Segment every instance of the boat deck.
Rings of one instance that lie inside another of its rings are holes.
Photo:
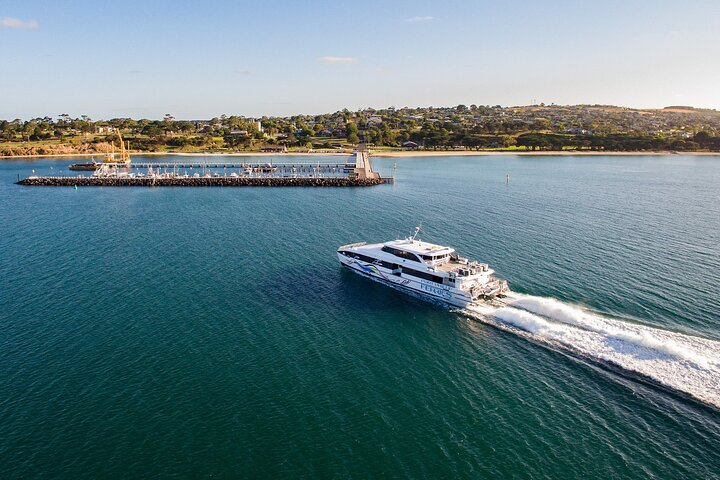
[[[461,268],[469,268],[469,263],[462,263],[455,260],[451,260],[440,265],[436,265],[433,267],[437,271],[448,272],[452,272],[457,270]]]
[[[435,265],[433,268],[437,271],[446,272],[452,272],[466,265],[454,261],[450,261],[439,265]]]

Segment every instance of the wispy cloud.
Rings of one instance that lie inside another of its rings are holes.
[[[351,64],[357,62],[357,58],[353,57],[333,56],[325,56],[317,58],[320,63],[331,64]]]
[[[34,20],[28,20],[26,21],[19,19],[11,17],[5,17],[0,20],[0,27],[4,28],[21,29],[35,29],[39,27],[38,21]]]
[[[253,73],[252,71],[248,70],[233,70],[232,73],[239,75],[248,76],[252,75]]]
[[[434,19],[434,17],[432,16],[415,16],[404,19],[406,22],[415,23],[424,22],[428,22]]]
[[[131,74],[135,75],[136,74],[140,74],[144,73],[143,71],[139,70],[129,70],[128,73]]]

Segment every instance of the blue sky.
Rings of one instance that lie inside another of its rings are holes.
[[[161,118],[166,112],[184,120],[234,114],[251,116],[330,112],[344,108],[473,104],[525,105],[533,101],[564,104],[598,103],[640,107],[659,107],[676,104],[720,108],[720,1],[705,0],[507,1],[463,0],[429,1],[220,1],[62,1],[3,0],[0,4],[0,119],[66,114],[99,118],[125,117]]]

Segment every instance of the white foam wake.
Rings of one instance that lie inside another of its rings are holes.
[[[669,387],[683,392],[720,408],[720,342],[606,317],[554,299],[512,293],[505,301],[506,305],[498,308],[487,306],[471,307],[467,313],[500,327],[520,333],[537,341],[565,349],[589,358],[606,362],[650,378]]]

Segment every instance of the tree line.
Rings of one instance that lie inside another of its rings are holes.
[[[647,133],[630,125],[618,125],[614,128],[600,128],[588,121],[581,127],[569,127],[559,120],[537,117],[537,111],[523,111],[521,117],[510,117],[511,109],[459,105],[446,108],[364,110],[353,112],[343,110],[331,114],[252,118],[224,115],[207,120],[176,120],[170,113],[160,120],[122,118],[94,121],[86,116],[75,118],[63,113],[56,118],[42,117],[29,120],[0,120],[0,142],[11,144],[48,141],[59,143],[91,145],[115,141],[116,135],[111,129],[120,129],[135,149],[148,151],[169,149],[254,150],[269,145],[303,148],[331,148],[356,145],[360,142],[379,147],[437,149],[501,149],[518,148],[537,151],[574,150],[619,151],[644,151],[659,150],[692,151],[701,150],[720,151],[720,135],[712,122],[692,135],[682,130],[671,130],[667,133]],[[583,109],[567,110],[565,106],[557,115],[582,115]],[[716,113],[699,112],[713,119]],[[613,131],[621,128],[629,130],[622,132]],[[566,133],[577,130],[583,133]],[[685,115],[681,120],[687,122]]]
[[[702,131],[689,138],[678,138],[646,135],[614,134],[589,136],[583,135],[567,135],[532,133],[519,135],[516,139],[516,145],[531,150],[544,150],[549,151],[573,149],[578,150],[613,151],[697,151],[701,150],[720,151],[720,136],[712,136],[709,132]]]

